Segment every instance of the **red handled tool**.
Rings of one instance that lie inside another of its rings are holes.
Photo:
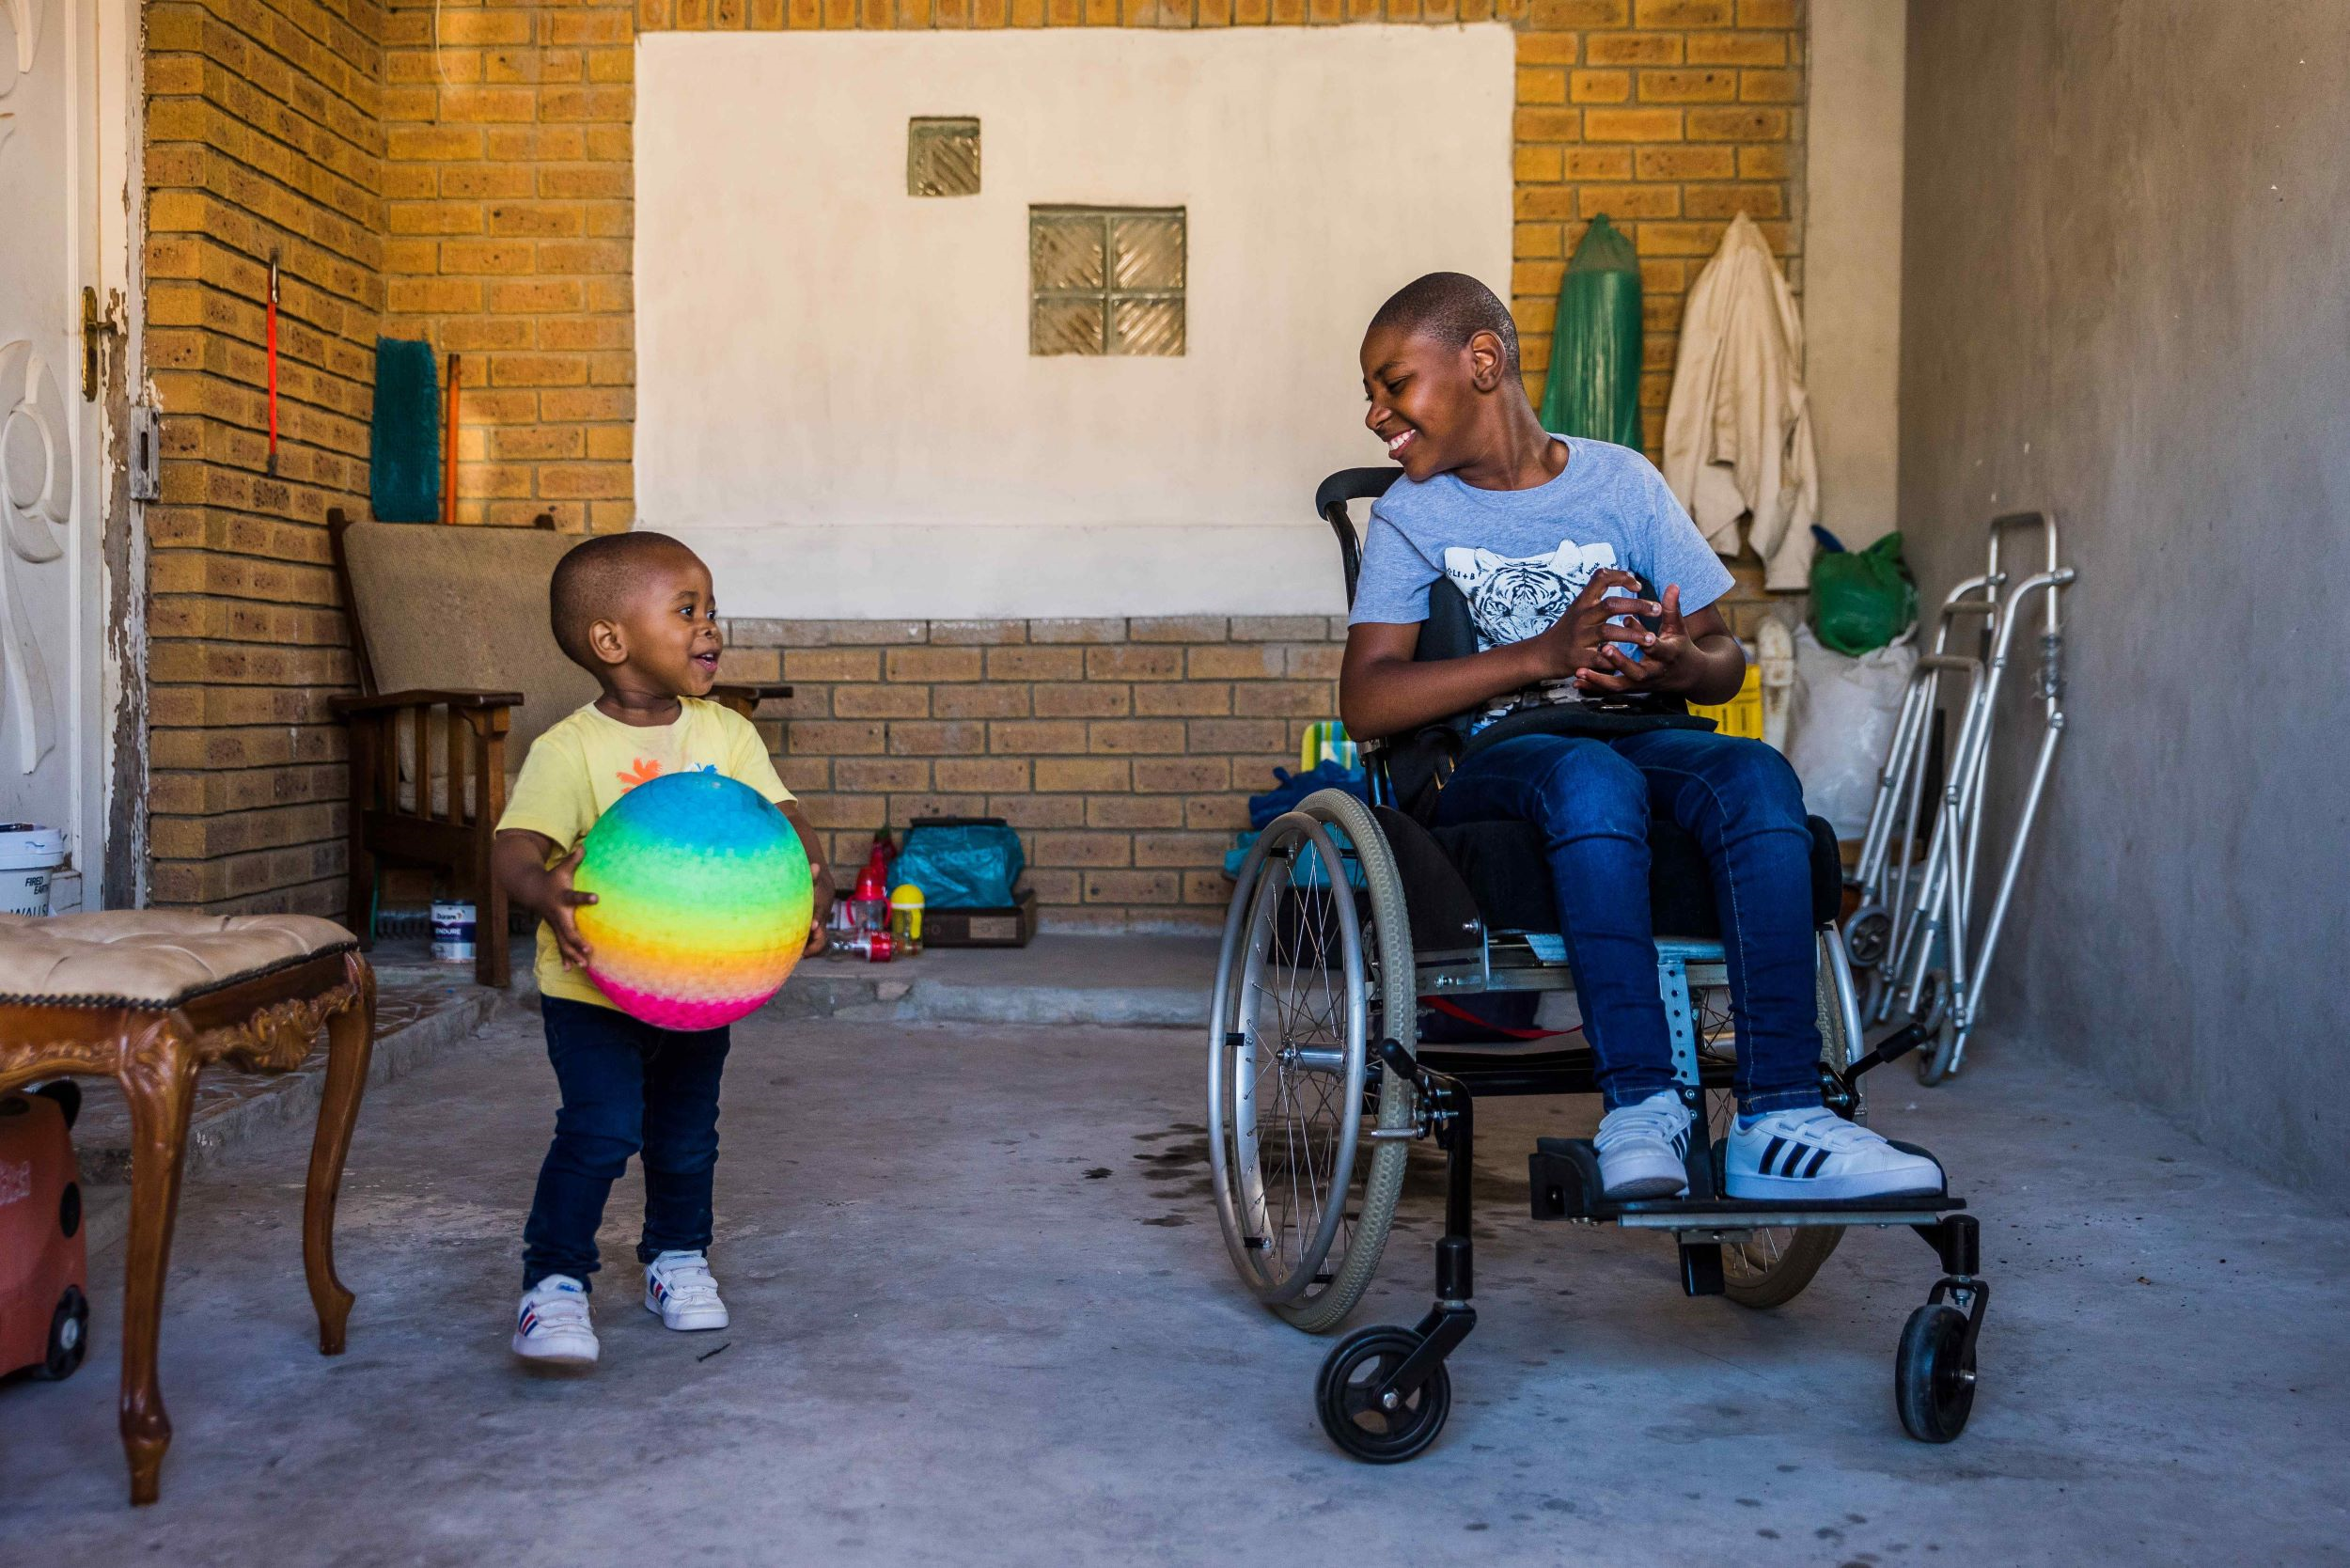
[[[274,252],[269,263],[266,308],[266,358],[268,443],[266,472],[274,477],[278,471],[279,422],[279,331],[280,274],[277,256]]]

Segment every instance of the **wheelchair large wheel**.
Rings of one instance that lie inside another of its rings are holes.
[[[1743,1241],[1723,1243],[1725,1294],[1740,1305],[1760,1309],[1781,1306],[1804,1291],[1841,1239],[1841,1227],[1758,1228]],[[1857,996],[1841,939],[1833,927],[1820,933],[1816,997],[1823,1062],[1841,1073],[1853,1059],[1860,1030]],[[1699,1004],[1707,1026],[1703,1048],[1734,1054],[1725,993],[1719,1000],[1710,996]],[[1736,1120],[1735,1100],[1731,1091],[1708,1091],[1710,1125],[1718,1148],[1724,1144]],[[1865,1120],[1865,1107],[1856,1104],[1854,1120]]]
[[[1241,869],[1226,923],[1210,1019],[1209,1128],[1212,1178],[1223,1234],[1237,1272],[1255,1294],[1294,1325],[1317,1333],[1338,1326],[1357,1304],[1378,1264],[1404,1174],[1405,1142],[1368,1138],[1367,1123],[1396,1132],[1412,1126],[1411,1086],[1375,1062],[1371,1049],[1383,1037],[1415,1047],[1414,968],[1401,881],[1370,809],[1343,792],[1324,791],[1265,827]],[[1365,883],[1359,897],[1350,884],[1350,864]]]

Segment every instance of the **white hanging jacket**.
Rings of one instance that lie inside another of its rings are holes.
[[[1818,517],[1817,461],[1801,373],[1804,332],[1793,296],[1756,226],[1741,212],[1686,296],[1675,375],[1665,423],[1663,475],[1718,555],[1734,556],[1740,547],[1739,522],[1748,518],[1747,538],[1766,566],[1766,587],[1775,589],[1805,588],[1814,543],[1810,529]]]

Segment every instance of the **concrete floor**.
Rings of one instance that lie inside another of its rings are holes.
[[[2177,1133],[2031,1056],[1984,1047],[1959,1084],[1934,1093],[1885,1074],[1876,1124],[1938,1148],[1978,1200],[1994,1295],[1973,1427],[1941,1450],[1902,1436],[1888,1399],[1893,1342],[1934,1276],[1931,1255],[1907,1233],[1852,1234],[1808,1294],[1774,1314],[1680,1296],[1666,1243],[1527,1221],[1522,1158],[1537,1130],[1584,1130],[1563,1102],[1493,1102],[1482,1111],[1481,1325],[1453,1360],[1456,1405],[1447,1435],[1417,1464],[1377,1470],[1339,1458],[1311,1419],[1310,1379],[1326,1345],[1272,1321],[1232,1283],[1199,1166],[1201,1043],[1188,1032],[761,1019],[741,1027],[727,1096],[716,1264],[737,1321],[717,1335],[668,1335],[639,1306],[620,1263],[597,1303],[605,1363],[588,1378],[530,1376],[507,1358],[519,1227],[554,1102],[533,1019],[504,1020],[472,1048],[374,1090],[364,1111],[340,1226],[342,1272],[360,1294],[346,1357],[319,1358],[298,1270],[300,1139],[274,1134],[191,1188],[179,1232],[163,1357],[177,1437],[157,1507],[130,1511],[113,1424],[119,1249],[97,1259],[97,1354],[69,1383],[0,1387],[0,1561],[366,1564],[1394,1562],[1464,1555],[1480,1563],[2317,1562],[2347,1556],[2350,1222],[2236,1172]],[[1423,1308],[1433,1201],[1419,1199],[1357,1324],[1411,1319]],[[617,1195],[606,1256],[627,1257],[634,1184]]]

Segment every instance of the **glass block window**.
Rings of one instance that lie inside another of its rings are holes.
[[[1030,208],[1031,352],[1035,355],[1070,354],[1181,356],[1185,351],[1186,218],[1184,210],[1073,207]]]
[[[916,118],[909,120],[907,161],[907,192],[910,196],[932,197],[978,195],[980,190],[980,122],[975,118]]]

